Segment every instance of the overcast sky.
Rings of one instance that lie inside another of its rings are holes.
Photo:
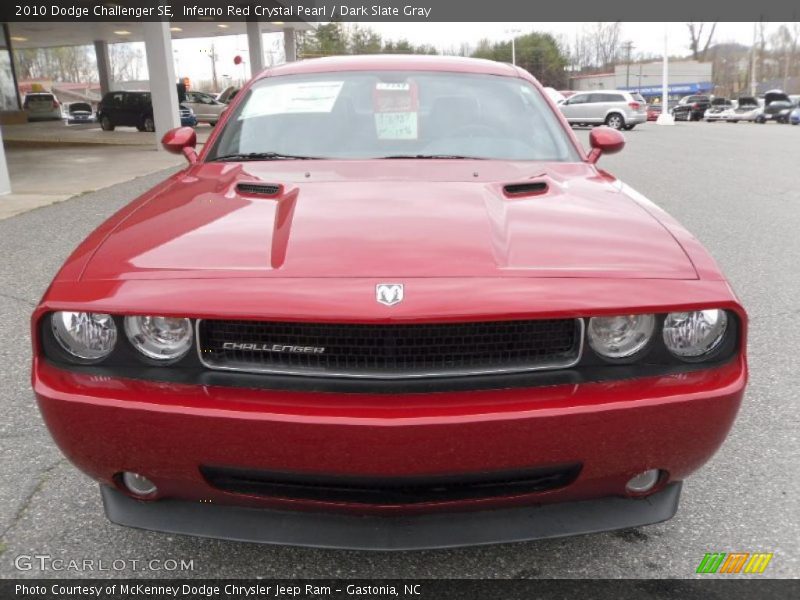
[[[473,43],[484,37],[494,41],[510,39],[512,30],[519,30],[519,35],[533,31],[548,32],[556,36],[564,36],[571,42],[584,27],[590,27],[592,23],[515,23],[365,23],[364,27],[369,27],[380,33],[383,38],[395,40],[404,38],[415,44],[432,44],[442,51],[452,48],[459,49],[462,43]],[[211,78],[211,60],[200,51],[210,48],[213,41],[218,56],[217,71],[219,76],[227,75],[241,77],[243,67],[234,67],[233,60],[237,53],[247,59],[247,46],[246,37],[242,35],[190,40],[177,40],[173,42],[176,56],[177,71],[182,75],[198,80]],[[662,55],[665,29],[669,37],[669,51],[671,55],[689,54],[689,38],[686,23],[622,23],[622,40],[633,42],[633,56],[640,53]],[[750,45],[753,38],[753,23],[718,23],[714,38],[714,43],[734,41]],[[282,34],[265,34],[265,51],[272,54],[275,61],[282,55]],[[767,24],[768,33],[777,29],[779,23]]]

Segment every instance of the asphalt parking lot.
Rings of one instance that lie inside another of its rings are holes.
[[[732,433],[714,459],[685,483],[680,510],[671,521],[645,528],[564,539],[464,549],[386,554],[274,547],[174,536],[117,527],[104,519],[97,485],[72,467],[54,446],[42,422],[29,385],[29,314],[70,250],[103,219],[165,176],[166,171],[0,221],[0,451],[0,577],[91,576],[92,572],[19,570],[13,566],[18,555],[44,555],[67,560],[121,560],[193,560],[194,570],[179,575],[198,577],[588,577],[691,578],[705,552],[774,552],[767,574],[773,577],[800,577],[800,439],[800,350],[800,181],[797,167],[800,127],[776,125],[680,123],[674,127],[642,126],[626,134],[628,145],[620,155],[601,158],[601,165],[661,205],[702,240],[721,264],[751,316],[749,348],[751,379],[746,398]],[[157,577],[176,573],[127,569],[93,575]],[[588,129],[577,133],[586,144]]]

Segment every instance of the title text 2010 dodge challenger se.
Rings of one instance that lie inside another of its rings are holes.
[[[643,525],[669,519],[677,510],[681,481],[711,457],[732,425],[746,384],[746,314],[710,256],[686,230],[651,202],[594,165],[600,155],[622,149],[623,135],[604,127],[591,131],[591,151],[586,155],[538,83],[525,70],[498,63],[457,58],[393,56],[309,60],[268,70],[241,91],[198,157],[192,129],[171,130],[162,141],[169,150],[184,153],[190,165],[115,214],[84,241],[63,266],[33,315],[33,385],[44,418],[58,445],[76,466],[99,481],[108,518],[123,525],[203,536],[299,545],[387,549],[451,546],[531,539]]]

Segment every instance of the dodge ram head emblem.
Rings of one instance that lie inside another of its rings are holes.
[[[392,306],[401,302],[404,297],[404,291],[403,284],[393,283],[382,283],[376,285],[376,301],[387,306]]]

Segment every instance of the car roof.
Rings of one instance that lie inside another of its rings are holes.
[[[281,75],[319,73],[346,71],[391,70],[408,70],[454,72],[496,75],[514,77],[519,77],[519,71],[511,65],[490,60],[448,56],[424,55],[357,55],[353,56],[338,56],[318,58],[283,64],[263,71],[258,78]]]
[[[626,90],[606,89],[596,89],[594,90],[583,90],[576,92],[576,94],[581,93],[618,93],[622,94],[627,93],[639,93],[635,91]]]

